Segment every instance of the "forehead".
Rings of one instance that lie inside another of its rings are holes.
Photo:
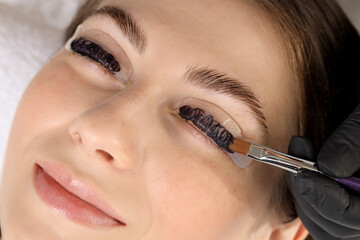
[[[269,73],[278,79],[283,79],[288,70],[282,40],[280,36],[264,13],[248,0],[169,0],[104,0],[101,5],[113,5],[118,6],[130,12],[140,24],[148,39],[149,50],[156,51],[156,55],[161,57],[163,52],[170,61],[172,56],[179,62],[182,58],[187,65],[201,63],[205,65],[212,65],[234,76],[240,77],[245,81],[251,81],[261,70],[265,77],[261,81],[263,85],[265,81],[276,83],[273,78],[269,78]]]
[[[113,5],[121,7],[131,13],[144,29],[149,36],[149,40],[156,45],[155,39],[167,43],[176,44],[184,46],[184,43],[188,43],[190,48],[192,46],[220,55],[235,56],[234,51],[239,52],[241,50],[243,55],[255,52],[260,52],[265,53],[281,46],[276,36],[276,32],[263,13],[247,0],[184,0],[180,1],[176,0],[158,0],[154,1],[146,0],[104,0],[101,5]],[[160,34],[161,39],[157,38],[156,34]]]

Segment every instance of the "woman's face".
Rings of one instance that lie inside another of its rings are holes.
[[[203,110],[225,125],[235,134],[254,141],[284,151],[294,129],[295,93],[290,82],[289,68],[280,38],[266,17],[247,1],[184,0],[180,1],[118,0],[102,2],[102,6],[111,6],[125,10],[137,24],[129,27],[129,18],[114,10],[111,16],[104,11],[88,18],[78,30],[76,36],[91,40],[113,55],[122,69],[115,76],[97,62],[63,48],[42,68],[29,85],[20,103],[15,117],[6,155],[1,190],[0,215],[3,234],[6,239],[195,239],[263,239],[268,238],[276,222],[269,209],[270,196],[276,187],[280,172],[273,168],[252,162],[247,168],[241,169],[221,150],[191,124],[178,115],[180,106],[189,105]],[[268,130],[262,122],[260,110],[265,117]],[[261,109],[257,109],[254,96],[258,99]],[[249,91],[255,95],[249,98]]]

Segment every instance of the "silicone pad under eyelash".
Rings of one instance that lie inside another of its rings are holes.
[[[222,126],[215,120],[214,120],[212,116],[207,114],[202,110],[198,108],[192,108],[186,104],[179,109],[179,116],[186,120],[190,121],[201,131],[209,137],[222,149],[227,152],[232,153],[233,151],[229,149],[229,145],[233,143],[233,135]]]
[[[185,106],[185,105],[189,106],[193,108],[199,108],[201,109],[209,115],[210,115],[222,126],[233,135],[234,138],[237,138],[242,137],[242,132],[240,127],[232,117],[223,109],[217,105],[213,103],[203,100],[195,98],[190,97],[185,99],[181,101],[181,105],[177,107],[179,109],[180,106]]]
[[[107,52],[101,47],[97,44],[91,41],[81,37],[80,37],[73,40],[70,45],[71,49],[75,52],[83,56],[85,56],[99,63],[103,66],[108,70],[114,74],[118,72],[122,69],[121,68],[119,64],[115,59],[113,55]]]
[[[207,114],[202,110],[198,108],[192,108],[187,105],[183,105],[179,110],[179,116],[186,120],[191,121],[194,125],[196,127],[202,132],[208,136],[223,150],[227,153],[236,165],[240,168],[246,168],[254,161],[247,156],[235,153],[228,146],[233,143],[233,139],[234,139],[233,135],[229,132],[215,120],[212,115]],[[220,137],[222,133],[224,138],[218,138],[221,131]]]
[[[123,49],[115,39],[105,32],[93,27],[87,27],[83,25],[79,25],[76,30],[73,36],[67,41],[65,45],[65,49],[71,52],[75,52],[71,47],[71,43],[76,39],[81,37],[89,41],[98,45],[105,52],[112,55],[116,60],[121,68],[119,72],[112,71],[106,68],[100,62],[99,64],[103,66],[106,70],[113,74],[115,77],[121,81],[121,87],[122,87],[128,84],[133,72],[133,68],[129,58]],[[112,66],[113,70],[116,70],[115,66]],[[89,56],[83,56],[89,58]],[[96,61],[95,59],[91,61]]]

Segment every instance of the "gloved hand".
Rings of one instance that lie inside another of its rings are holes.
[[[299,216],[310,233],[317,240],[360,240],[360,196],[348,191],[342,187],[334,180],[318,173],[307,171],[303,171],[298,174],[289,174],[289,178],[290,188],[294,196],[296,209]],[[300,137],[293,137],[289,146],[289,154],[298,157],[317,161],[319,169],[330,176],[337,178],[344,178],[352,176],[360,169],[360,105],[358,105],[351,115],[339,126],[325,143],[316,156],[313,144],[307,139]]]

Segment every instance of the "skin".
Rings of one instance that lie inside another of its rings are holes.
[[[241,81],[254,91],[262,105],[269,129],[268,146],[285,152],[290,137],[294,132],[295,112],[295,95],[290,83],[290,70],[280,37],[263,13],[246,1],[232,0],[220,1],[208,0],[159,1],[142,0],[124,1],[117,0],[102,3],[121,7],[130,12],[139,23],[147,37],[147,48],[141,55],[136,51],[112,21],[102,17],[89,18],[83,25],[87,29],[99,28],[119,44],[128,57],[133,69],[130,83],[125,87],[120,87],[113,76],[97,65],[63,48],[42,68],[29,85],[19,105],[13,124],[6,155],[0,197],[0,217],[4,239],[195,239],[199,240],[222,239],[280,239],[285,230],[294,238],[301,224],[298,220],[287,225],[280,223],[270,210],[270,198],[281,173],[278,169],[255,163],[244,169],[238,168],[225,153],[209,142],[190,125],[177,115],[179,103],[189,97],[206,101],[214,104],[232,117],[241,128],[244,137],[260,143],[262,136],[259,125],[247,105],[228,96],[210,92],[185,84],[181,77],[190,65],[216,68]],[[35,161],[43,159],[61,164],[79,179],[89,184],[126,221],[126,228],[96,229],[78,224],[58,214],[41,201],[34,188],[32,179]]]

